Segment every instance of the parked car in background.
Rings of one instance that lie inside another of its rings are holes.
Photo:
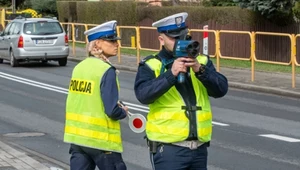
[[[0,33],[0,64],[5,60],[9,60],[12,67],[18,66],[20,62],[33,61],[39,61],[46,62],[50,60],[58,61],[60,66],[66,66],[69,53],[68,38],[64,30],[58,20],[54,19],[44,18],[17,18],[8,23],[3,32]]]

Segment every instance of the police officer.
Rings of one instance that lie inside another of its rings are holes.
[[[146,133],[150,150],[150,156],[153,169],[158,170],[207,170],[207,148],[211,139],[212,129],[212,112],[209,97],[219,98],[225,95],[228,89],[228,84],[225,76],[217,72],[209,56],[203,55],[196,56],[196,58],[186,57],[175,58],[173,51],[175,43],[179,40],[188,40],[188,30],[185,21],[188,15],[187,13],[183,12],[162,19],[152,24],[153,27],[157,27],[159,34],[158,39],[163,49],[156,55],[146,57],[139,65],[134,88],[136,97],[141,103],[149,105],[150,110],[147,116]],[[182,83],[178,82],[179,73],[184,73],[186,79]]]
[[[82,61],[74,68],[71,79],[69,89],[66,105],[66,118],[64,138],[64,142],[71,143],[70,152],[71,156],[70,161],[71,170],[94,170],[96,166],[101,170],[126,170],[126,166],[123,161],[121,154],[123,150],[119,120],[126,117],[128,110],[126,106],[118,105],[119,93],[119,87],[116,69],[109,62],[109,57],[116,56],[118,51],[118,42],[119,38],[116,33],[116,21],[108,21],[83,33],[88,36],[89,45],[88,50],[91,56]]]

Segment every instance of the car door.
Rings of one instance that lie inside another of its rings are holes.
[[[6,59],[10,59],[10,49],[9,51],[11,43],[13,40],[13,32],[16,26],[16,24],[17,23],[13,22],[8,30],[8,32],[4,35],[3,44],[3,49],[4,49],[3,53],[3,57]]]
[[[6,50],[7,48],[7,44],[6,46],[5,41],[6,35],[7,35],[12,24],[13,23],[9,23],[5,28],[1,35],[0,36],[0,54],[1,58],[6,58],[5,55]]]
[[[14,51],[15,56],[17,54],[15,53],[17,48],[18,48],[19,39],[21,34],[20,35],[21,31],[22,23],[18,22],[15,22],[11,27],[9,31],[9,35],[7,36],[9,36],[7,40],[8,41],[9,49],[11,46],[13,53]]]

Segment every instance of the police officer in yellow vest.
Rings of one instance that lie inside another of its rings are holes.
[[[178,40],[189,40],[188,30],[185,21],[188,15],[187,13],[183,12],[166,17],[152,24],[152,26],[157,27],[159,34],[158,39],[163,49],[156,55],[146,57],[140,64],[137,73],[134,87],[136,96],[139,101],[144,104],[148,104],[150,110],[147,116],[146,134],[150,151],[150,156],[153,169],[158,170],[207,170],[207,148],[211,139],[212,131],[212,112],[210,104],[209,96],[216,98],[222,97],[227,93],[228,85],[226,77],[216,71],[211,60],[205,55],[195,55],[196,58],[188,57],[182,57],[178,58],[174,57],[174,47]],[[185,77],[185,81],[178,82],[180,72]]]
[[[126,170],[126,166],[121,155],[123,151],[119,120],[126,117],[128,110],[126,106],[118,105],[119,95],[119,85],[116,70],[109,62],[109,57],[116,56],[118,51],[118,42],[119,38],[116,32],[116,21],[109,21],[93,28],[84,33],[88,38],[89,42],[88,49],[90,56],[81,62],[74,68],[71,79],[69,89],[66,105],[66,118],[64,138],[64,142],[71,143],[70,152],[71,156],[70,163],[71,170],[93,170],[97,167],[101,170]]]

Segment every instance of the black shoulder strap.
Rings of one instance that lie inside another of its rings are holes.
[[[142,65],[144,65],[146,61],[150,60],[151,59],[155,58],[159,60],[160,60],[158,56],[156,54],[154,55],[150,55],[142,59],[139,64]]]

